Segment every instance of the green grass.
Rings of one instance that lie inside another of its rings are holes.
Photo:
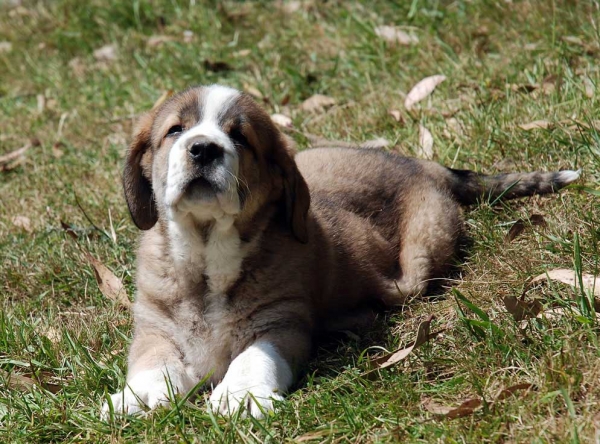
[[[386,137],[400,153],[412,154],[418,144],[419,122],[433,132],[436,159],[448,165],[491,173],[507,170],[584,168],[581,185],[596,189],[600,174],[599,97],[600,15],[593,1],[436,1],[308,2],[296,12],[286,13],[267,1],[254,3],[165,0],[125,2],[114,0],[24,1],[20,8],[0,4],[0,41],[12,42],[12,51],[0,52],[0,156],[38,138],[42,145],[27,150],[24,164],[0,174],[0,369],[58,385],[59,391],[14,389],[0,375],[0,442],[421,442],[592,442],[600,423],[598,322],[594,313],[580,311],[582,294],[558,283],[527,290],[527,298],[539,298],[545,307],[566,307],[559,319],[530,319],[523,330],[504,310],[503,296],[521,296],[529,279],[551,268],[577,268],[597,275],[600,209],[596,197],[577,186],[555,196],[470,208],[465,214],[473,243],[452,289],[434,300],[415,301],[401,313],[391,314],[373,331],[332,338],[319,347],[303,378],[275,415],[263,421],[216,417],[205,410],[203,395],[194,404],[182,401],[174,408],[110,425],[99,420],[99,410],[105,396],[123,386],[131,324],[130,314],[102,296],[81,250],[61,227],[62,220],[79,234],[78,242],[120,276],[132,295],[136,230],[129,219],[120,186],[122,158],[135,116],[148,109],[165,91],[214,82],[260,90],[267,110],[289,114],[299,132],[292,134],[304,148],[307,133],[350,142]],[[367,379],[368,355],[402,346],[414,339],[419,321],[432,312],[437,318],[432,328],[447,329],[395,367]],[[443,73],[448,78],[412,115],[403,110],[404,95],[423,77]],[[426,397],[451,406],[475,396],[485,400],[475,414],[452,420],[436,417],[422,406]],[[375,26],[400,24],[420,38],[414,46],[390,46],[375,35]],[[503,240],[512,222],[531,214],[542,214],[548,226],[528,229],[511,244]],[[336,98],[338,105],[317,116],[299,110],[299,103],[317,92]],[[496,403],[492,400],[501,389],[519,383],[532,383],[537,388]],[[107,44],[118,45],[117,61],[97,63],[92,52]],[[555,123],[549,130],[522,131],[518,125],[541,119]],[[156,47],[147,46],[149,36],[168,35],[174,39]],[[30,217],[31,233],[13,224],[13,216]],[[226,62],[228,71],[210,72],[205,62]],[[390,108],[402,111],[402,124],[387,114]],[[195,33],[192,43],[182,41],[185,29]],[[586,95],[586,81],[595,87],[593,98]],[[109,234],[112,220],[116,242]]]

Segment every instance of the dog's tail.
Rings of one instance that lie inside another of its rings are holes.
[[[543,172],[513,173],[497,175],[486,175],[467,170],[460,170],[443,167],[445,171],[446,184],[456,199],[463,205],[468,205],[483,201],[494,202],[501,199],[511,199],[539,194],[545,194],[554,193],[569,184],[579,179],[581,171],[567,170],[556,172]]]

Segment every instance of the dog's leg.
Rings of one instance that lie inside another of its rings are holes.
[[[310,349],[310,339],[303,333],[296,334],[292,331],[271,332],[250,345],[232,361],[222,381],[214,389],[210,399],[210,408],[223,414],[232,414],[242,407],[246,409],[246,413],[256,418],[261,418],[274,409],[273,401],[282,400],[284,394],[291,385],[294,379],[294,366],[306,362]]]
[[[187,374],[180,358],[180,353],[172,343],[162,336],[156,335],[144,335],[136,334],[132,343],[129,355],[129,365],[126,386],[123,391],[111,395],[112,406],[115,414],[134,414],[143,412],[145,407],[152,409],[161,405],[169,405],[169,394],[185,393],[194,387],[194,382]],[[106,421],[110,415],[110,408],[108,402],[104,402],[101,415]]]
[[[462,229],[461,211],[459,205],[450,197],[430,184],[426,182],[412,193],[408,193],[401,205],[402,211],[402,217],[400,229],[400,249],[399,253],[400,277],[393,285],[391,294],[386,296],[384,302],[391,307],[404,304],[407,299],[423,295],[426,291],[430,280],[443,277],[444,272],[448,269],[456,252],[457,242]]]

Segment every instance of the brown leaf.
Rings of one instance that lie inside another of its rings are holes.
[[[236,57],[240,58],[244,58],[251,54],[251,50],[249,49],[243,49],[233,53],[233,56]]]
[[[375,34],[390,44],[411,45],[417,44],[419,41],[418,37],[417,37],[397,28],[398,27],[383,25],[385,26],[379,26],[375,28]]]
[[[292,128],[293,126],[292,119],[289,117],[285,115],[275,113],[277,114],[272,114],[271,117],[272,121],[277,125],[284,128]]]
[[[285,1],[279,0],[275,2],[275,7],[279,10],[285,14],[292,14],[298,11],[302,8],[302,2],[297,0]]]
[[[542,215],[536,214],[532,214],[528,220],[524,219],[520,219],[516,221],[510,229],[505,238],[505,242],[511,242],[525,230],[527,222],[531,226],[545,226],[546,223]]]
[[[541,86],[537,84],[509,84],[511,85],[507,85],[511,90],[515,92],[528,93],[538,90]]]
[[[99,62],[110,62],[115,61],[118,57],[118,50],[117,45],[113,44],[109,44],[96,49],[93,53],[94,58]]]
[[[54,158],[61,158],[64,154],[63,150],[60,149],[65,146],[61,141],[54,143],[52,147],[52,154]]]
[[[538,300],[528,301],[523,300],[518,298],[514,296],[505,296],[503,300],[506,308],[508,312],[512,315],[515,321],[519,321],[530,318],[536,317],[540,312],[542,308],[542,304]]]
[[[568,269],[554,269],[540,275],[531,280],[530,285],[546,280],[551,280],[560,282],[578,288],[580,284],[578,277],[574,270]],[[591,293],[595,296],[600,296],[600,277],[595,276],[588,274],[582,274],[582,280],[583,288]]]
[[[462,402],[459,406],[455,407],[445,406],[438,403],[427,397],[422,404],[425,409],[431,413],[445,417],[443,418],[452,419],[459,418],[473,414],[476,409],[482,405],[482,400],[478,398],[469,399]]]
[[[396,122],[404,123],[404,120],[400,111],[398,110],[392,109],[388,111],[388,114],[393,117]]]
[[[62,332],[59,330],[51,326],[47,326],[40,329],[39,333],[44,336],[48,338],[52,343],[56,344],[60,342],[62,338]]]
[[[176,39],[172,36],[162,35],[155,35],[151,36],[147,39],[146,44],[149,47],[157,47],[162,45],[165,43],[170,42],[175,40]]]
[[[9,164],[22,157],[27,150],[32,147],[32,143],[29,142],[20,148],[4,155],[0,156],[0,166]]]
[[[60,223],[62,228],[70,237],[76,241],[78,240],[78,235],[71,225],[70,225],[62,220],[60,220]]]
[[[127,308],[131,307],[131,303],[128,298],[126,291],[120,279],[109,269],[97,259],[88,252],[84,251],[84,255],[93,268],[97,283],[102,294],[107,298]]]
[[[412,88],[408,94],[405,99],[404,105],[407,110],[411,110],[413,106],[417,103],[430,95],[436,88],[439,84],[446,80],[446,76],[442,75],[435,75],[424,78],[420,81]]]
[[[546,120],[538,120],[525,124],[520,124],[519,127],[525,131],[529,131],[535,129],[548,129],[552,127],[553,125],[552,123]]]
[[[377,358],[371,361],[371,363],[380,369],[386,368],[397,364],[406,358],[413,350],[439,334],[442,330],[437,331],[433,333],[430,333],[430,325],[435,317],[431,314],[427,319],[421,322],[418,328],[416,340],[409,346],[405,348],[397,350],[393,352]]]
[[[166,91],[155,101],[155,102],[152,107],[152,110],[156,110],[158,108],[167,100],[173,95],[173,91],[174,90],[170,89]]]
[[[417,156],[421,158],[431,160],[434,154],[433,148],[434,140],[432,135],[430,131],[422,125],[419,125],[419,148],[417,152]]]
[[[24,216],[15,216],[12,218],[12,222],[14,226],[20,228],[29,233],[33,232],[32,231],[31,225],[31,221],[28,217]]]
[[[257,99],[263,99],[264,97],[262,93],[255,87],[251,85],[244,83],[243,86],[244,91],[252,96]]]
[[[28,376],[16,374],[17,373],[9,373],[3,370],[0,370],[0,378],[6,381],[9,388],[24,391],[30,391],[36,387],[42,387],[52,393],[57,393],[62,387],[59,385],[42,381],[39,381]]]
[[[336,104],[336,100],[331,97],[319,94],[316,94],[305,100],[300,106],[303,111],[312,112],[321,112],[326,108],[332,106]]]
[[[535,385],[530,383],[521,383],[506,388],[500,391],[493,402],[498,402],[516,394],[516,393],[520,391],[524,391],[528,392],[536,389]]]
[[[387,147],[391,144],[387,139],[380,137],[378,138],[366,141],[360,144],[361,149],[362,148],[369,149],[382,149]]]
[[[591,98],[593,98],[595,94],[596,89],[594,84],[589,77],[583,77],[582,81],[583,83],[585,93],[586,97]]]

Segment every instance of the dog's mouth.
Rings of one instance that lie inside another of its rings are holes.
[[[216,199],[219,192],[219,187],[204,177],[197,177],[190,180],[184,185],[182,186],[178,195],[171,204],[174,208],[184,201],[195,202],[202,202],[213,201]]]
[[[183,197],[193,200],[197,200],[201,201],[206,200],[210,200],[214,199],[219,191],[217,186],[213,183],[204,177],[198,177],[193,179],[184,186],[182,192]]]

